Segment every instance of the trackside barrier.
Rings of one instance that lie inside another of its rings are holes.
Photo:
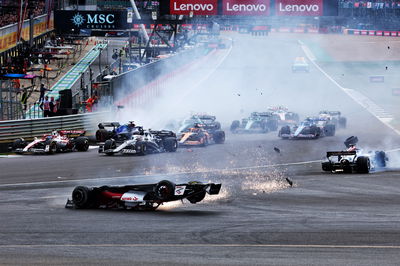
[[[105,114],[104,112],[99,112],[95,113],[90,113],[74,115],[63,116],[44,118],[25,120],[16,120],[0,121],[0,143],[10,143],[17,138],[32,139],[35,137],[39,137],[52,131],[53,130],[85,130],[91,133],[95,131],[97,124]]]

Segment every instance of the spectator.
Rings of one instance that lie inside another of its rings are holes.
[[[45,96],[44,100],[41,104],[40,107],[43,111],[43,116],[45,117],[49,117],[50,115],[50,104],[49,97],[47,96]]]
[[[23,106],[23,109],[26,113],[27,107],[28,94],[27,87],[26,89],[23,85],[22,88],[22,93],[20,101]]]
[[[39,102],[40,104],[44,99],[45,97],[44,96],[46,91],[50,91],[49,90],[45,88],[44,83],[41,83],[40,89],[40,93]]]
[[[50,98],[49,107],[49,116],[51,117],[55,116],[56,111],[57,113],[57,108],[55,100],[55,98],[53,97]]]

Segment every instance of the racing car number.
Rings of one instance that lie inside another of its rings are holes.
[[[185,191],[186,187],[187,186],[175,186],[175,190],[174,195],[183,195]]]

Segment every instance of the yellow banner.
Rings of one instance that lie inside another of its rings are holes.
[[[16,46],[17,32],[13,32],[5,35],[0,36],[0,52],[2,52]],[[38,36],[50,30],[54,30],[54,21],[55,20],[51,19],[49,25],[49,29],[45,28],[47,27],[47,23],[46,21],[38,23],[34,25],[34,37]],[[24,40],[29,40],[29,27],[23,27],[21,35]]]

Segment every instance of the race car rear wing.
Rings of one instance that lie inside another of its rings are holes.
[[[58,132],[63,135],[66,135],[70,137],[73,136],[84,136],[86,132],[85,130],[59,130]]]
[[[207,191],[208,194],[211,195],[215,195],[219,194],[221,188],[221,184],[210,183],[210,185]]]
[[[327,153],[327,157],[336,156],[347,156],[356,155],[356,151],[328,151]]]
[[[111,127],[115,128],[120,126],[120,123],[118,122],[103,122],[98,124],[99,129],[104,129],[106,127]]]

